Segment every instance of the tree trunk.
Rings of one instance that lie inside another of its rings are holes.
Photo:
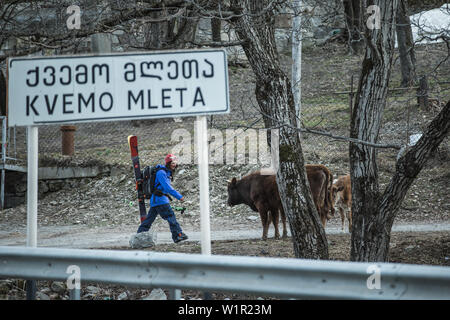
[[[387,93],[393,57],[394,39],[394,25],[397,0],[379,0],[374,3],[380,6],[381,18],[381,29],[366,30],[366,40],[368,44],[363,62],[359,85],[351,121],[350,137],[365,141],[376,143],[378,138],[382,115],[387,97]],[[375,148],[363,145],[350,143],[350,169],[352,184],[352,205],[353,225],[351,255],[351,260],[362,261],[374,261],[385,260],[386,256],[382,252],[380,256],[375,248],[389,240],[389,236],[384,228],[383,222],[378,219],[378,206],[380,198]]]
[[[413,148],[398,160],[395,173],[390,183],[382,194],[379,189],[375,149],[371,147],[350,143],[350,162],[352,185],[352,205],[353,227],[351,239],[351,261],[388,261],[390,235],[393,222],[401,204],[409,188],[429,157],[448,134],[450,129],[450,101],[431,123],[421,138]],[[378,135],[387,94],[393,54],[394,26],[397,1],[380,0],[377,4],[380,8],[382,25],[380,30],[366,31],[368,45],[363,63],[357,97],[352,115],[351,126],[351,137],[370,142],[377,142]]]
[[[399,53],[402,78],[401,86],[406,87],[410,85],[414,82],[415,78],[415,66],[416,60],[415,56],[413,38],[411,24],[409,17],[407,13],[406,0],[399,0],[398,6],[396,30],[398,47]]]
[[[154,23],[150,23],[145,25],[144,29],[145,35],[144,33],[145,40],[144,47],[148,48],[159,49],[164,49],[167,43],[168,27],[168,22],[156,22]],[[150,18],[156,20],[166,15],[166,11],[155,11],[150,14]]]
[[[269,9],[269,1],[247,0],[233,0],[232,3],[238,17],[232,20],[238,36],[244,43],[243,48],[256,77],[256,97],[262,113],[266,115],[265,124],[287,123],[289,126],[280,127],[279,138],[279,157],[280,165],[277,175],[277,182],[284,209],[289,222],[293,241],[295,255],[299,258],[322,259],[328,259],[328,243],[311,195],[304,165],[304,159],[297,125],[294,102],[289,79],[281,69],[274,37],[274,14],[273,9]]]
[[[169,18],[165,21],[150,23],[145,26],[145,40],[144,47],[155,49],[178,48],[184,48],[189,46],[189,43],[195,41],[195,37],[199,20],[199,16],[188,16],[190,15],[173,18]],[[156,20],[165,18],[170,16],[171,13],[169,9],[165,9],[160,11],[156,11],[151,14],[149,18]]]
[[[212,42],[221,42],[221,19],[219,18],[211,18]],[[217,14],[219,14],[220,10],[220,8],[219,4],[221,4],[222,0],[215,0],[214,2],[214,6],[216,9],[217,10]]]
[[[349,50],[351,54],[358,54],[362,52],[364,44],[362,33],[364,29],[363,16],[363,12],[362,10],[363,6],[361,0],[343,0],[344,13],[346,18],[346,23],[348,34],[348,44]]]
[[[196,34],[199,20],[199,16],[193,15],[195,14],[190,14],[189,16],[177,18],[177,29],[174,34],[173,41],[174,46],[178,48],[185,48],[190,46],[191,42],[195,41]]]

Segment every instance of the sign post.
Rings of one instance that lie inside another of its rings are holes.
[[[27,247],[37,247],[37,220],[38,198],[38,126],[28,126],[27,129]],[[35,280],[26,280],[26,292],[27,300],[35,300],[36,284]]]
[[[28,137],[27,246],[37,247],[38,128],[40,125],[161,118],[188,116],[197,116],[198,148],[199,166],[202,253],[211,255],[209,209],[208,142],[206,115],[229,113],[228,78],[227,58],[225,50],[191,50],[187,51],[166,51],[146,53],[106,54],[102,55],[14,58],[8,60],[8,90],[9,126],[27,126]]]
[[[207,121],[206,116],[198,116],[196,120],[197,141],[198,159],[199,182],[200,186],[200,211],[201,233],[201,253],[207,255],[211,255],[210,223],[209,188],[208,149]]]

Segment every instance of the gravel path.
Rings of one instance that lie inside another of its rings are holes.
[[[106,248],[128,246],[129,237],[136,231],[136,226],[127,226],[102,229],[96,228],[92,229],[85,226],[70,226],[48,227],[43,226],[38,229],[38,246],[43,247],[82,248]],[[260,239],[262,231],[261,228],[257,229],[237,229],[215,231],[211,232],[211,240],[227,240]],[[441,231],[450,231],[450,223],[441,223],[437,224],[394,224],[392,232],[418,232]],[[13,232],[0,231],[0,246],[22,246],[26,245],[26,228],[19,228],[21,229]],[[161,244],[172,243],[170,232],[166,231],[157,231],[157,244]],[[186,229],[184,231],[189,237],[189,241],[200,242],[200,230]],[[326,234],[337,234],[342,233],[340,226],[335,226],[331,225],[326,228]],[[269,230],[269,237],[273,237],[274,231],[272,227]]]

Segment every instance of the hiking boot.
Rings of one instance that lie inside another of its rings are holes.
[[[176,243],[177,243],[181,241],[189,239],[188,238],[188,236],[187,235],[183,233],[180,233],[176,236],[177,237],[172,240]]]

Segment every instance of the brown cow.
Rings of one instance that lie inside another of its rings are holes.
[[[350,175],[345,176],[339,176],[333,183],[331,190],[331,197],[334,204],[339,210],[341,218],[342,225],[341,226],[342,231],[344,231],[345,221],[346,216],[349,224],[348,229],[350,233],[352,229],[352,220],[351,203],[352,199],[351,188],[351,182]]]
[[[260,214],[263,230],[262,240],[266,240],[267,238],[268,230],[271,220],[274,225],[275,231],[275,238],[279,238],[279,231],[278,227],[280,214],[279,211],[281,211],[281,215],[283,226],[283,238],[287,238],[286,219],[278,192],[275,175],[261,175],[259,170],[244,177],[240,180],[233,178],[231,182],[228,183],[228,205],[231,206],[242,204],[247,204],[251,209]]]
[[[305,167],[307,174],[308,179],[310,186],[312,196],[318,213],[324,228],[326,225],[326,221],[331,218],[329,211],[334,217],[334,206],[331,197],[330,191],[333,180],[333,176],[329,169],[325,166],[320,164],[314,165],[307,164]]]
[[[263,227],[263,240],[267,239],[268,230],[271,220],[274,225],[275,231],[275,237],[279,239],[279,232],[278,228],[280,213],[283,225],[283,238],[287,237],[286,222],[286,218],[278,191],[278,187],[276,183],[276,178],[275,174],[263,175],[258,171],[246,176],[240,180],[234,178],[228,184],[228,205],[232,206],[240,204],[246,204],[255,211],[259,212]],[[331,172],[324,165],[307,165],[305,166],[314,202],[324,228],[326,220],[330,218],[328,212],[331,211],[334,215],[334,209],[330,193],[330,186],[333,180]]]

